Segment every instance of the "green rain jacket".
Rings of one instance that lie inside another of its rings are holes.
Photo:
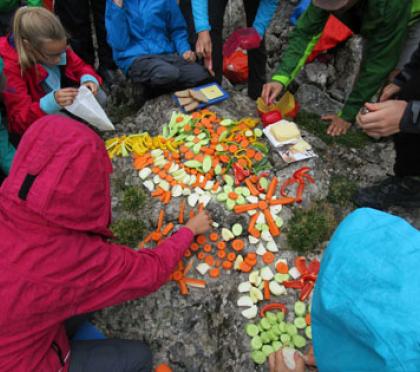
[[[21,4],[21,0],[0,0],[0,12],[7,12],[12,10],[16,8]],[[28,0],[23,3],[25,3],[30,6],[42,6],[42,0]]]
[[[411,17],[411,5],[414,5],[411,0],[361,0],[347,12],[333,14],[356,33],[362,35],[366,41],[363,58],[358,77],[351,93],[340,115],[346,121],[353,122],[360,108],[363,104],[371,99],[385,81],[398,62],[401,51]],[[320,37],[330,13],[311,4],[299,20],[296,27],[291,34],[288,47],[284,54],[277,70],[272,79],[287,87],[301,70]],[[420,11],[420,3],[415,8]]]

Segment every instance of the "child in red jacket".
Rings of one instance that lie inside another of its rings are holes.
[[[8,80],[8,86],[3,95],[7,113],[9,131],[20,136],[36,120],[48,114],[56,113],[66,106],[71,105],[78,93],[78,87],[85,84],[92,92],[103,100],[104,93],[100,90],[101,78],[97,75],[92,67],[84,63],[67,45],[67,34],[59,19],[52,13],[44,8],[21,7],[16,13],[13,25],[13,33],[6,37],[0,38],[0,55],[3,59],[5,64],[4,72]]]

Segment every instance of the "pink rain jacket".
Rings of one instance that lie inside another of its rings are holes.
[[[192,241],[193,233],[184,227],[155,249],[136,252],[124,246],[109,243],[105,240],[112,235],[108,229],[111,215],[109,178],[112,168],[102,140],[91,129],[80,123],[62,116],[46,116],[32,125],[22,139],[9,176],[0,190],[0,371],[26,372],[31,371],[68,371],[71,353],[64,326],[65,320],[76,315],[93,311],[152,293],[166,282]]]

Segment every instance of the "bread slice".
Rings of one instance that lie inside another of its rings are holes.
[[[187,98],[191,96],[189,90],[182,90],[184,91],[179,91],[175,92],[175,96],[179,98]]]
[[[184,105],[184,109],[186,112],[190,112],[193,111],[198,108],[199,104],[199,102],[195,101],[193,101],[193,102],[185,106]]]
[[[179,103],[181,106],[185,106],[190,104],[194,102],[195,100],[193,98],[189,97],[185,98],[178,98]]]
[[[208,100],[205,95],[201,92],[197,90],[194,90],[190,89],[190,96],[194,98],[196,100],[203,103],[208,103]]]

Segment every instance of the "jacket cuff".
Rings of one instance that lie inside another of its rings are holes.
[[[344,106],[344,107],[340,113],[338,115],[339,117],[348,122],[353,124],[358,113],[360,109],[358,107],[350,106]]]
[[[81,78],[80,80],[80,84],[83,84],[87,82],[92,82],[98,85],[98,88],[100,85],[97,79],[92,75],[88,74],[84,74]]]
[[[420,134],[420,101],[411,101],[407,106],[400,123],[400,131],[403,133],[411,133]]]
[[[47,114],[53,114],[61,110],[62,109],[60,105],[56,102],[54,93],[56,92],[54,90],[43,97],[40,101],[40,106],[41,110],[45,112]]]
[[[291,79],[287,76],[283,75],[274,75],[272,78],[272,80],[280,83],[286,88],[290,83]]]

